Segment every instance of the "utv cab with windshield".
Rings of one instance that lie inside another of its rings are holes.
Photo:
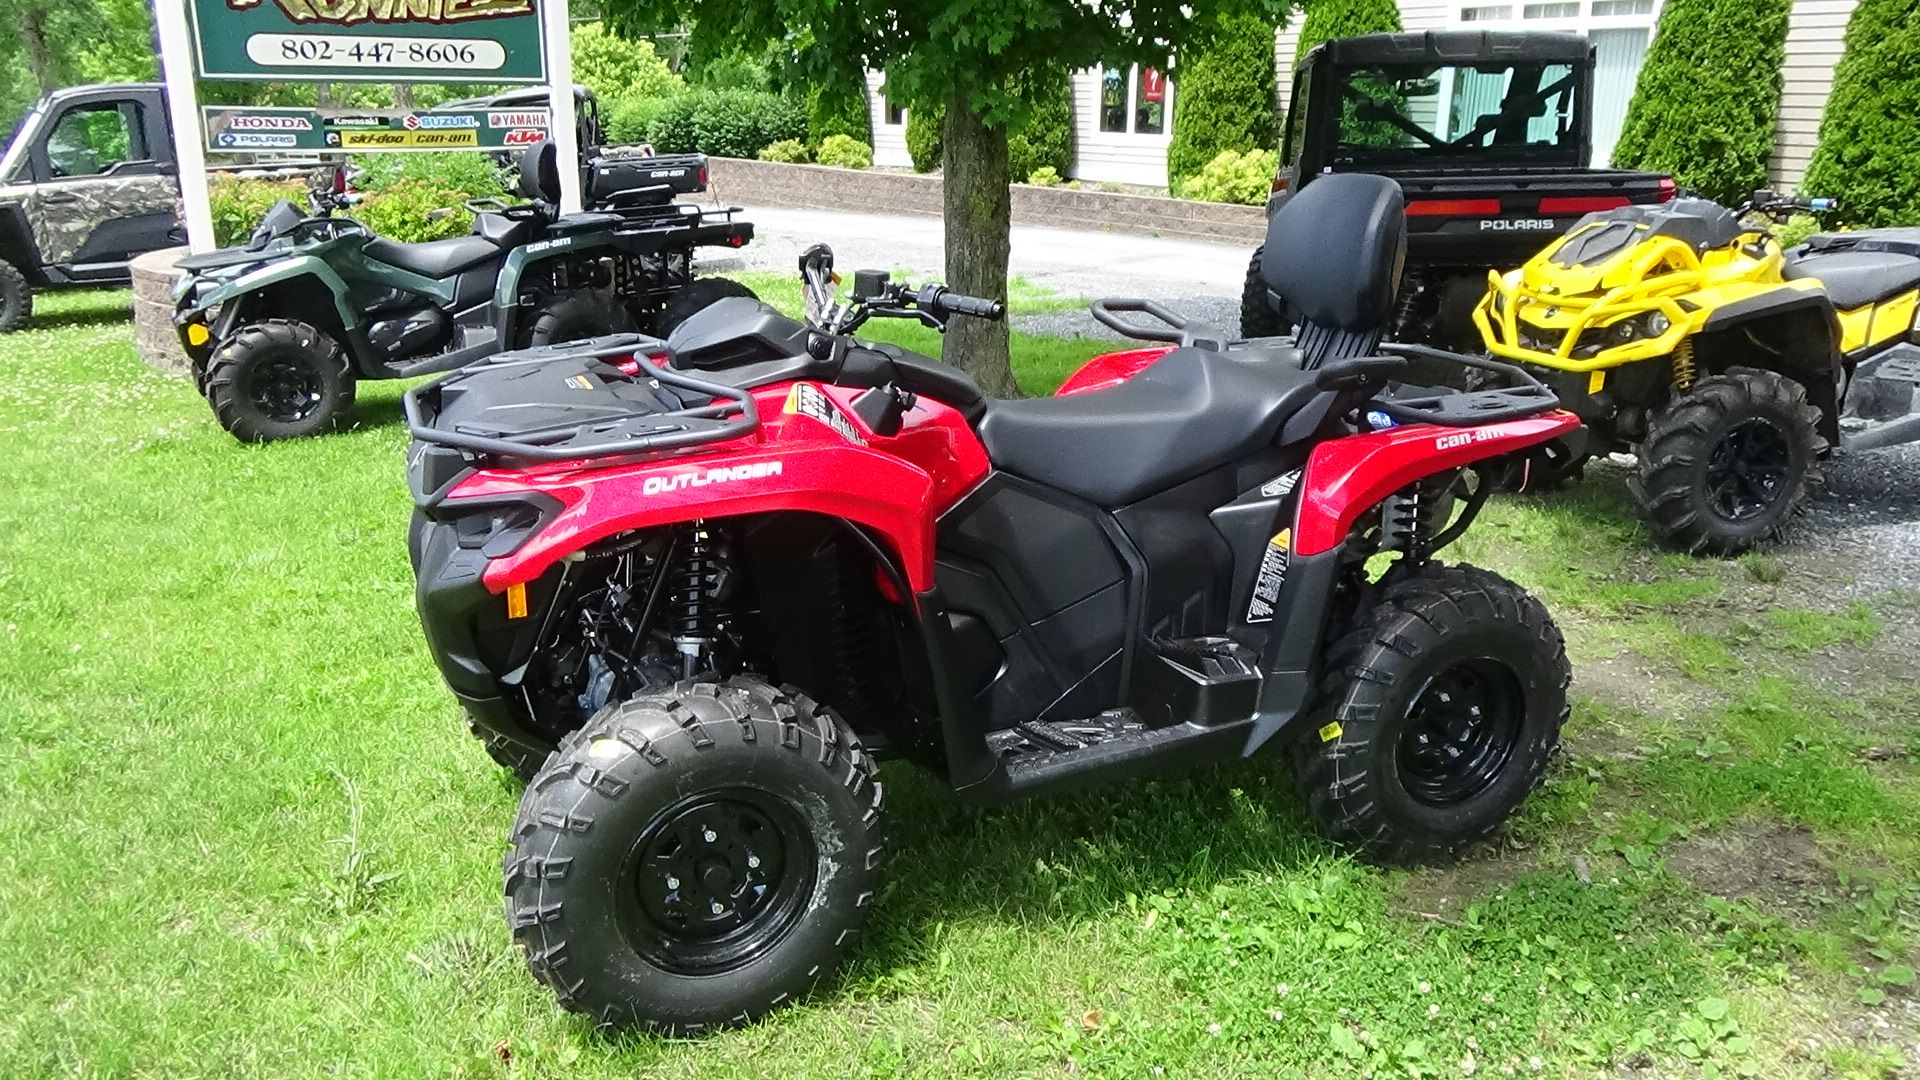
[[[1499,32],[1460,30],[1380,34],[1332,40],[1310,49],[1296,68],[1269,215],[1321,175],[1355,172],[1383,175],[1398,182],[1404,194],[1408,245],[1404,283],[1390,333],[1396,340],[1478,349],[1470,313],[1485,289],[1487,271],[1519,265],[1585,213],[1672,199],[1673,180],[1655,173],[1592,167],[1594,54],[1584,35],[1560,32]],[[1283,335],[1296,321],[1284,298],[1274,296],[1264,282],[1256,249],[1243,296],[1243,332],[1249,336]]]

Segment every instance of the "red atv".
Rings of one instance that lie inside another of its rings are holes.
[[[999,800],[1276,748],[1286,751],[1326,831],[1394,862],[1445,858],[1506,820],[1542,778],[1566,713],[1569,670],[1560,633],[1539,602],[1495,573],[1432,561],[1530,450],[1578,426],[1544,387],[1504,364],[1453,358],[1506,375],[1512,387],[1465,393],[1393,384],[1417,347],[1381,346],[1404,247],[1399,189],[1368,175],[1320,180],[1274,216],[1264,270],[1307,318],[1298,339],[1239,341],[1140,301],[1101,301],[1093,310],[1107,324],[1160,346],[1095,358],[1051,399],[990,401],[956,368],[851,334],[868,317],[999,317],[1000,304],[862,272],[839,303],[824,247],[803,258],[810,319],[797,322],[749,298],[718,301],[661,341],[630,336],[506,354],[408,393],[418,608],[439,667],[496,759],[528,778],[505,870],[511,932],[564,1005],[604,1022],[685,1034],[754,1017],[804,994],[847,950],[880,888],[887,847],[878,759],[911,758],[972,799]]]

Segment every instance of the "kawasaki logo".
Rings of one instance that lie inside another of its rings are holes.
[[[694,472],[683,472],[665,476],[648,476],[643,485],[643,494],[651,496],[716,484],[758,479],[781,475],[783,462],[771,461],[725,468],[717,468]]]

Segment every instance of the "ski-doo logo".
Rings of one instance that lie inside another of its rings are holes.
[[[765,478],[781,475],[783,462],[771,461],[725,468],[717,468],[694,472],[683,472],[665,476],[648,476],[643,485],[643,493],[649,496],[669,493],[697,487]]]

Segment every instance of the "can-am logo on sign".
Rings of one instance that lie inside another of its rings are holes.
[[[783,462],[771,461],[731,467],[677,473],[665,476],[650,476],[643,483],[643,494],[651,496],[718,484],[759,479],[781,475]]]
[[[259,114],[249,115],[243,114],[231,117],[228,122],[229,129],[244,130],[306,131],[313,130],[313,125],[308,118],[302,116]]]

